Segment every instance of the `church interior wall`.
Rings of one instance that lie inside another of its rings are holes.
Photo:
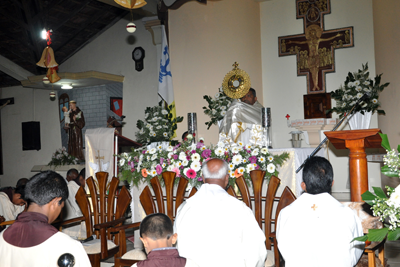
[[[92,70],[124,76],[123,87],[123,96],[124,100],[123,113],[126,117],[124,120],[126,123],[123,129],[123,135],[133,140],[135,139],[136,125],[137,119],[144,119],[144,111],[146,107],[157,105],[158,101],[158,66],[156,46],[152,44],[152,36],[150,32],[146,30],[141,20],[134,21],[137,27],[136,33],[130,34],[126,31],[126,25],[129,21],[129,16],[122,19],[60,66],[60,71],[67,72],[76,72]],[[132,50],[140,45],[145,51],[144,68],[141,72],[135,71],[135,63],[132,58]],[[83,111],[86,108],[77,104]]]
[[[278,147],[291,147],[289,132],[294,129],[287,127],[286,113],[290,115],[290,119],[304,119],[303,95],[307,93],[305,76],[297,77],[296,64],[296,56],[278,57],[278,37],[303,33],[303,19],[296,19],[296,6],[295,1],[289,0],[261,2],[261,29],[264,105],[272,108],[273,146]],[[331,14],[324,15],[325,25],[325,30],[351,26],[354,26],[354,47],[335,50],[336,72],[326,74],[326,91],[330,92],[335,90],[344,82],[348,72],[354,72],[361,68],[362,64],[368,63],[371,75],[375,76],[374,39],[372,7],[372,1],[358,0],[354,1],[337,0],[331,1]],[[348,198],[349,186],[348,151],[337,150],[329,144],[329,159],[334,167],[335,175],[335,183],[332,190],[338,198]],[[369,186],[380,186],[380,178],[379,163],[368,163],[369,179]],[[377,115],[374,114],[370,128],[377,128]],[[345,126],[342,130],[347,130],[349,126]],[[303,140],[302,147],[307,146]],[[332,100],[332,108],[336,101]],[[334,112],[333,117],[338,117]]]
[[[205,123],[210,118],[204,114],[202,107],[207,103],[203,98],[204,94],[213,96],[218,92],[218,88],[221,87],[224,76],[233,68],[232,64],[236,61],[241,65],[238,66],[249,74],[252,87],[257,90],[258,98],[262,104],[263,98],[261,72],[261,63],[260,20],[259,3],[253,1],[231,0],[227,1],[209,1],[206,6],[195,1],[189,2],[183,5],[177,10],[169,10],[170,43],[171,67],[173,78],[177,115],[184,116],[184,120],[178,127],[177,133],[179,138],[187,129],[187,112],[197,112],[198,135],[205,138],[205,144],[216,143],[218,139],[218,127],[214,125],[208,130]]]
[[[388,135],[391,144],[394,149],[400,143],[400,129],[397,118],[400,113],[400,107],[399,103],[400,95],[400,77],[399,73],[400,65],[400,53],[398,52],[400,40],[400,19],[399,15],[400,7],[400,1],[392,0],[381,1],[373,0],[373,4],[375,48],[376,72],[379,74],[383,73],[382,82],[390,82],[390,84],[379,97],[382,109],[386,112],[386,116],[378,116],[379,128]]]
[[[0,176],[0,186],[15,186],[17,179],[24,177],[29,178],[35,174],[30,171],[34,165],[46,165],[51,161],[51,156],[61,145],[59,122],[58,102],[49,100],[49,90],[45,90],[25,88],[21,86],[16,87],[2,88],[1,98],[5,98],[14,97],[15,104],[4,107],[1,111],[2,147],[3,151],[3,164],[4,174]],[[37,151],[36,150],[22,151],[22,135],[21,122],[40,121],[40,129],[41,149]]]

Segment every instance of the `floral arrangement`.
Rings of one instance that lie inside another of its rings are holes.
[[[272,175],[278,176],[277,166],[281,166],[289,157],[289,153],[283,153],[280,155],[273,155],[269,153],[267,147],[240,144],[232,146],[225,146],[224,142],[220,142],[215,146],[205,146],[203,140],[194,144],[187,142],[174,146],[171,145],[164,149],[162,145],[151,149],[143,148],[135,149],[130,153],[123,153],[118,155],[119,159],[118,165],[120,169],[119,178],[137,186],[142,182],[149,182],[154,176],[160,176],[163,171],[171,171],[176,173],[177,177],[184,177],[188,179],[191,186],[198,187],[202,184],[202,177],[201,167],[203,162],[213,158],[219,158],[225,160],[229,165],[229,171],[230,177],[229,182],[232,186],[235,182],[235,179],[243,175],[247,183],[250,184],[250,171],[255,170],[266,170],[266,179],[269,180]]]
[[[50,166],[54,166],[56,167],[62,165],[69,165],[78,164],[79,160],[79,159],[71,155],[69,155],[65,147],[61,147],[63,148],[57,149],[55,153],[53,153],[51,160],[48,165]]]
[[[386,185],[387,192],[387,196],[381,188],[377,187],[373,187],[374,193],[367,191],[362,195],[362,199],[371,206],[374,216],[378,216],[385,227],[378,229],[370,229],[368,234],[364,236],[355,238],[354,240],[365,241],[379,242],[386,238],[390,241],[396,240],[400,238],[400,186],[398,186],[394,189]],[[397,151],[391,148],[386,134],[380,134],[382,138],[382,147],[386,149],[387,153],[384,157],[384,165],[381,169],[382,173],[391,177],[400,177],[400,157],[399,159],[400,146],[398,146]]]
[[[177,127],[177,123],[182,122],[183,117],[178,117],[174,118],[172,111],[175,105],[164,106],[162,101],[160,101],[158,106],[151,107],[147,107],[145,111],[145,121],[139,120],[137,122],[137,127],[139,130],[136,134],[137,141],[142,144],[148,144],[154,142],[170,141],[174,137]]]
[[[208,127],[206,128],[208,129],[214,124],[216,125],[218,121],[222,120],[226,114],[226,112],[230,105],[232,101],[232,98],[228,97],[224,92],[222,88],[223,87],[220,87],[218,92],[213,99],[213,97],[204,94],[203,98],[207,101],[208,105],[208,107],[204,106],[203,109],[204,109],[204,113],[209,116],[211,120],[205,123]]]
[[[328,113],[332,111],[340,114],[340,117],[343,117],[345,112],[346,113],[350,112],[355,105],[358,100],[365,94],[369,95],[369,99],[362,101],[360,105],[356,106],[354,112],[361,112],[363,115],[365,111],[370,112],[370,111],[375,112],[376,111],[380,114],[385,114],[384,110],[378,110],[380,103],[378,100],[379,96],[379,93],[383,91],[385,87],[386,87],[390,84],[388,83],[381,85],[381,78],[382,74],[378,75],[372,81],[369,77],[368,67],[368,63],[362,65],[362,69],[359,69],[358,72],[353,73],[353,74],[349,72],[344,83],[344,86],[341,85],[340,88],[332,92],[331,93],[331,97],[336,100],[336,107],[332,109],[328,110]]]

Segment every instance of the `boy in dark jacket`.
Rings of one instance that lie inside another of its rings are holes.
[[[173,247],[177,240],[177,234],[173,232],[173,223],[167,215],[160,213],[158,213],[147,215],[140,224],[140,238],[144,245],[147,254],[147,259],[137,263],[131,267],[151,267],[160,266],[189,267],[195,267],[199,266],[189,259],[180,257],[177,249]]]

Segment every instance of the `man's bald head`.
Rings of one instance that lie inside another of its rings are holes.
[[[225,188],[228,182],[229,177],[228,170],[228,165],[225,161],[220,159],[215,158],[209,160],[202,165],[202,174],[203,178],[206,183],[215,184],[217,184],[224,188]]]

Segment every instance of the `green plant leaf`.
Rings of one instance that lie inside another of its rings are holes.
[[[364,192],[361,196],[362,196],[362,200],[369,204],[369,205],[373,206],[373,205],[372,201],[376,199],[377,197],[377,196],[368,191]]]
[[[374,191],[374,192],[378,197],[382,198],[387,199],[387,197],[382,188],[378,187],[372,187]]]
[[[400,237],[400,228],[395,228],[397,229],[393,231],[389,231],[387,238],[387,240],[392,241],[398,240]]]
[[[385,149],[389,151],[391,150],[391,149],[387,135],[388,134],[384,134],[380,133],[378,134],[380,135],[382,139],[381,146]]]
[[[368,240],[368,236],[366,235],[358,237],[357,237],[353,239],[350,243],[355,241],[359,241],[364,242]]]
[[[397,172],[390,170],[390,168],[389,167],[385,165],[386,166],[381,167],[381,173],[389,177],[399,177],[399,174]]]
[[[368,237],[368,241],[375,242],[381,242],[387,235],[389,230],[386,226],[385,228],[379,229],[369,229],[369,231],[367,235]]]

